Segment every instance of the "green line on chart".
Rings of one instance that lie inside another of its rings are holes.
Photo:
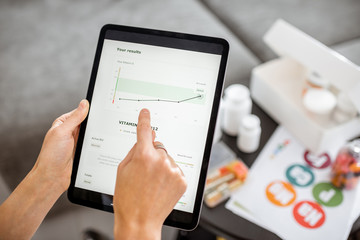
[[[116,91],[118,84],[119,78],[121,67],[119,67],[117,78],[116,84],[115,88],[114,93],[112,104],[114,104],[115,97],[116,93]]]

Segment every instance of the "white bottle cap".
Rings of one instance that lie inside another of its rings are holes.
[[[348,96],[348,95],[343,92],[340,92],[337,97],[337,104],[336,106],[340,109],[347,113],[354,113],[356,115],[357,110],[351,100]]]
[[[253,114],[245,116],[242,120],[242,125],[247,131],[251,131],[255,129],[260,126],[260,119],[255,115],[251,115]]]
[[[246,86],[239,84],[234,84],[226,88],[225,93],[225,100],[229,100],[237,103],[240,102],[241,102],[249,98],[250,94],[249,90]]]
[[[309,83],[310,83],[316,87],[322,88],[326,88],[328,87],[330,83],[329,80],[322,78],[317,72],[311,71],[310,71],[307,76],[308,78]]]
[[[330,113],[334,108],[336,104],[336,99],[334,95],[329,91],[325,89],[309,89],[305,94],[303,99],[303,103],[306,109],[313,113],[321,115],[325,115]]]
[[[337,97],[337,102],[336,107],[334,112],[333,117],[336,122],[341,123],[345,122],[355,117],[357,113],[357,110],[351,100],[346,93],[342,92],[340,92]]]

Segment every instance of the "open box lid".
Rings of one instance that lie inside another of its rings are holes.
[[[340,90],[346,92],[360,113],[360,67],[356,65],[343,56],[288,23],[281,19],[278,19],[272,26],[264,36],[265,43],[280,56],[289,57],[297,61],[310,70],[318,73],[324,78],[328,79],[331,84]]]

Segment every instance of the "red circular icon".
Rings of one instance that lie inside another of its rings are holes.
[[[304,154],[304,158],[307,164],[314,168],[318,169],[322,169],[327,167],[331,164],[331,160],[328,154],[326,153],[324,153],[320,155],[315,155],[311,153],[308,151],[307,150]]]
[[[326,219],[325,213],[320,205],[314,202],[308,201],[301,201],[294,206],[293,213],[294,217],[297,222],[304,227],[312,229],[318,228],[323,225],[324,221],[325,223],[325,217]]]

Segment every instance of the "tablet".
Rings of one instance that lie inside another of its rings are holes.
[[[156,140],[162,142],[184,174],[187,182],[187,189],[163,224],[189,230],[195,228],[199,219],[207,170],[222,89],[229,48],[227,41],[223,39],[179,33],[113,25],[105,25],[101,30],[97,47],[87,95],[90,106],[89,115],[81,125],[74,160],[71,182],[68,192],[68,197],[71,202],[98,209],[113,212],[112,204],[118,164],[123,160],[136,141],[136,129],[139,112],[143,108],[149,109],[151,114],[151,125],[156,134]]]

